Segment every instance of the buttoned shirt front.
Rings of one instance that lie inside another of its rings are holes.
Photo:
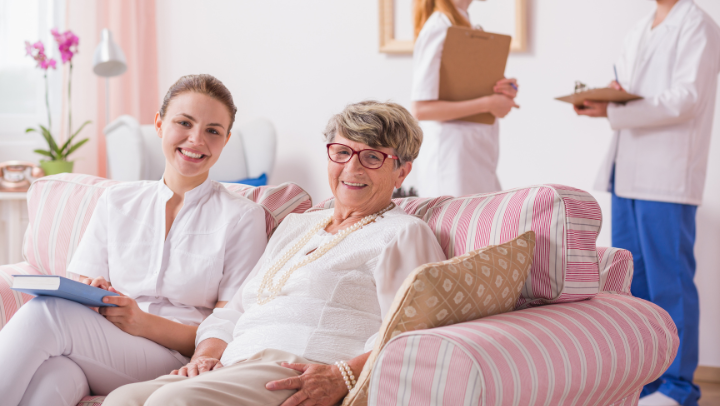
[[[239,288],[262,254],[267,242],[264,211],[262,207],[241,196],[234,195],[217,182],[208,180],[185,194],[183,206],[178,213],[166,238],[166,203],[174,194],[162,180],[158,182],[129,182],[110,187],[100,198],[80,244],[69,265],[68,272],[89,277],[103,276],[119,291],[135,300],[143,311],[188,325],[199,325],[206,316],[210,314],[218,301],[228,301]]]

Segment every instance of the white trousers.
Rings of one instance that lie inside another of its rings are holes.
[[[82,397],[90,394],[105,395],[122,385],[154,379],[182,366],[189,360],[178,353],[147,339],[125,333],[92,309],[68,300],[45,297],[37,297],[21,307],[0,332],[0,397],[2,405],[61,405],[76,406]]]

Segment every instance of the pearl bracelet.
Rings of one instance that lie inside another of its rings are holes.
[[[353,389],[356,384],[356,380],[353,373],[351,369],[345,361],[338,361],[334,363],[338,368],[342,375],[349,392]]]

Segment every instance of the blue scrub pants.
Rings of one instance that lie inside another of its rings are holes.
[[[651,394],[657,390],[685,406],[697,406],[700,395],[699,387],[693,384],[693,376],[698,363],[699,327],[699,300],[694,278],[696,263],[693,250],[695,241],[695,223],[697,206],[622,198],[612,193],[612,246],[630,251],[634,260],[634,275],[631,287],[632,295],[647,300],[659,306],[669,313],[677,327],[680,343],[677,355],[667,371],[656,381],[646,385],[641,396]]]

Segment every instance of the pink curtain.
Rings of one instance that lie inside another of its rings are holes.
[[[109,28],[116,42],[123,50],[126,57],[128,68],[124,74],[110,80],[110,121],[124,114],[132,115],[142,124],[152,124],[159,105],[156,18],[156,0],[98,0],[97,5],[97,21],[99,30]],[[98,128],[102,129],[105,125],[105,88],[104,79],[98,79],[98,123],[104,123]],[[106,177],[106,160],[104,135],[101,130],[98,136],[98,176]]]
[[[67,29],[73,30],[80,38],[79,53],[74,62],[73,85],[73,124],[75,128],[85,120],[92,120],[93,124],[85,129],[81,135],[92,139],[72,157],[76,160],[75,171],[106,177],[106,148],[103,130],[107,124],[105,120],[105,79],[94,75],[92,71],[92,60],[95,48],[99,42],[102,29],[109,28],[115,42],[123,49],[128,67],[124,74],[110,79],[110,122],[124,114],[133,116],[142,124],[152,124],[159,105],[156,21],[156,0],[66,0]]]

